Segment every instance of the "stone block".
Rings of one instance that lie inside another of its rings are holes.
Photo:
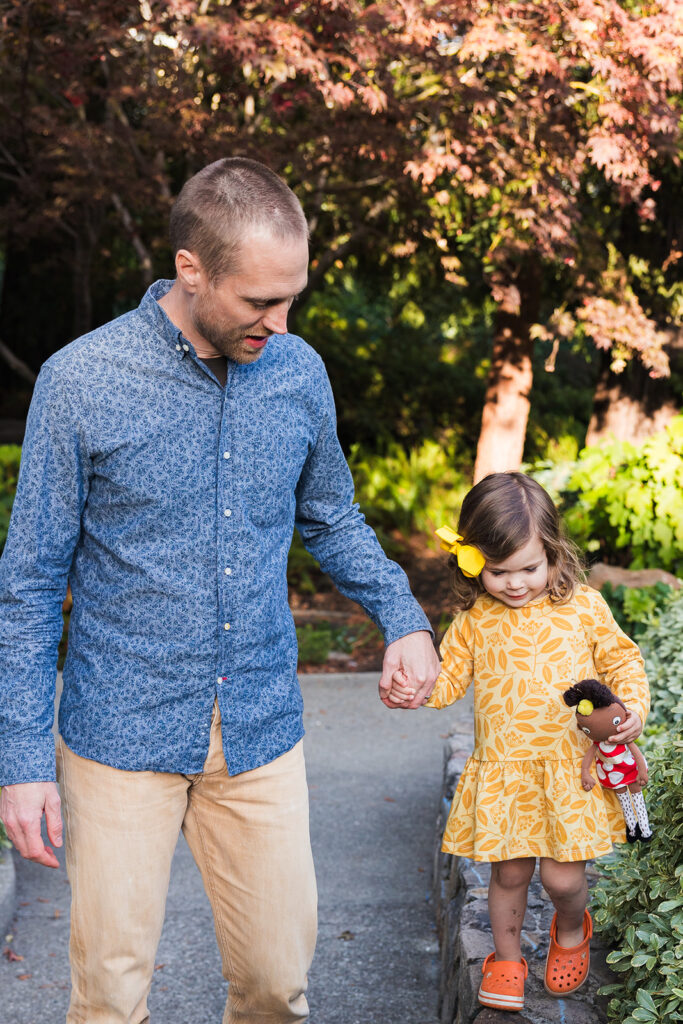
[[[9,930],[16,907],[16,879],[13,855],[10,849],[0,850],[0,941],[5,935]]]
[[[532,1024],[528,1017],[521,1013],[517,1012],[506,1012],[485,1008],[474,1018],[474,1024]]]

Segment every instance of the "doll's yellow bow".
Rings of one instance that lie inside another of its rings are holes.
[[[485,558],[481,551],[475,546],[463,544],[462,537],[448,526],[444,526],[435,531],[441,542],[442,548],[456,555],[457,563],[464,575],[471,578],[479,576],[485,565]]]

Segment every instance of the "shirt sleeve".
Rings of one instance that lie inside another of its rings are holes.
[[[73,555],[80,535],[81,515],[89,485],[89,462],[68,394],[51,368],[45,366],[38,377],[28,417],[17,489],[6,545],[0,563],[0,785],[55,780],[55,761],[53,731],[57,650],[63,627],[61,610]]]
[[[368,525],[354,500],[354,488],[351,474],[337,438],[335,409],[329,382],[324,372],[324,414],[316,443],[307,460],[297,486],[296,526],[306,547],[342,593],[358,603],[381,630],[387,645],[404,635],[421,630],[432,631],[427,617],[411,593],[408,580],[402,569],[385,555],[373,531]]]
[[[580,610],[581,620],[593,649],[593,659],[602,681],[628,708],[634,710],[644,724],[650,705],[650,693],[642,656],[636,643],[625,634],[615,621],[607,603],[599,593],[586,589],[586,606]]]
[[[455,702],[464,696],[473,678],[474,661],[472,644],[473,634],[467,613],[459,613],[449,627],[440,645],[442,661],[441,671],[426,707],[443,708]]]

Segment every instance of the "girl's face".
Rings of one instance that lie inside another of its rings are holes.
[[[495,564],[488,559],[481,575],[482,584],[488,593],[510,607],[521,607],[544,593],[547,587],[548,577],[548,561],[544,546],[538,535],[534,534],[525,544],[504,561]]]

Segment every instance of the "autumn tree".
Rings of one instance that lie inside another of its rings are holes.
[[[227,3],[217,0],[130,3],[119,0],[3,0],[0,59],[3,67],[2,120],[0,125],[1,231],[8,256],[37,240],[71,267],[74,307],[73,334],[86,330],[92,321],[92,271],[103,260],[119,279],[133,268],[141,284],[148,284],[166,255],[165,225],[171,200],[189,175],[210,160],[235,152],[261,159],[285,175],[300,194],[310,219],[315,261],[310,288],[315,287],[326,268],[390,226],[394,212],[410,208],[414,185],[401,170],[410,152],[387,115],[387,97],[376,77],[384,63],[383,38],[400,9],[388,4],[385,13],[357,2],[283,3]],[[419,18],[409,32],[404,24],[395,27],[396,41],[421,32]],[[129,256],[121,252],[120,238],[126,239]]]
[[[126,307],[153,276],[170,270],[164,230],[169,206],[186,177],[210,160],[234,152],[265,160],[298,191],[310,220],[313,258],[310,291],[319,286],[327,269],[359,252],[409,260],[418,252],[437,263],[452,289],[471,288],[484,280],[499,308],[475,473],[519,465],[526,426],[533,345],[540,336],[556,344],[581,335],[610,353],[611,366],[619,371],[636,355],[649,374],[666,374],[665,334],[612,227],[616,218],[648,226],[661,216],[656,185],[680,149],[676,98],[680,90],[683,21],[677,0],[637,3],[533,0],[447,0],[437,5],[421,0],[234,0],[49,0],[0,0],[2,84],[0,131],[0,242],[7,257],[7,280],[17,281],[28,261],[34,276],[43,262],[58,281],[71,277],[72,335],[93,323],[93,296],[106,295],[111,309]],[[658,294],[674,287],[680,234],[669,235]],[[670,294],[667,308],[672,330],[681,321]]]
[[[658,217],[656,196],[662,164],[676,160],[680,146],[678,99],[683,52],[683,20],[680,3],[666,2],[642,5],[607,2],[521,2],[460,4],[451,29],[442,38],[440,59],[432,63],[430,144],[409,168],[433,192],[432,206],[440,204],[445,266],[460,274],[472,247],[484,268],[499,309],[475,472],[477,480],[491,470],[517,468],[521,462],[532,378],[531,357],[535,338],[543,335],[558,344],[580,332],[610,354],[612,367],[620,371],[635,355],[653,377],[667,373],[664,333],[642,307],[624,258],[608,248],[611,221],[625,216],[648,223]],[[676,272],[679,238],[669,238],[669,280]],[[540,325],[540,310],[554,300]]]

